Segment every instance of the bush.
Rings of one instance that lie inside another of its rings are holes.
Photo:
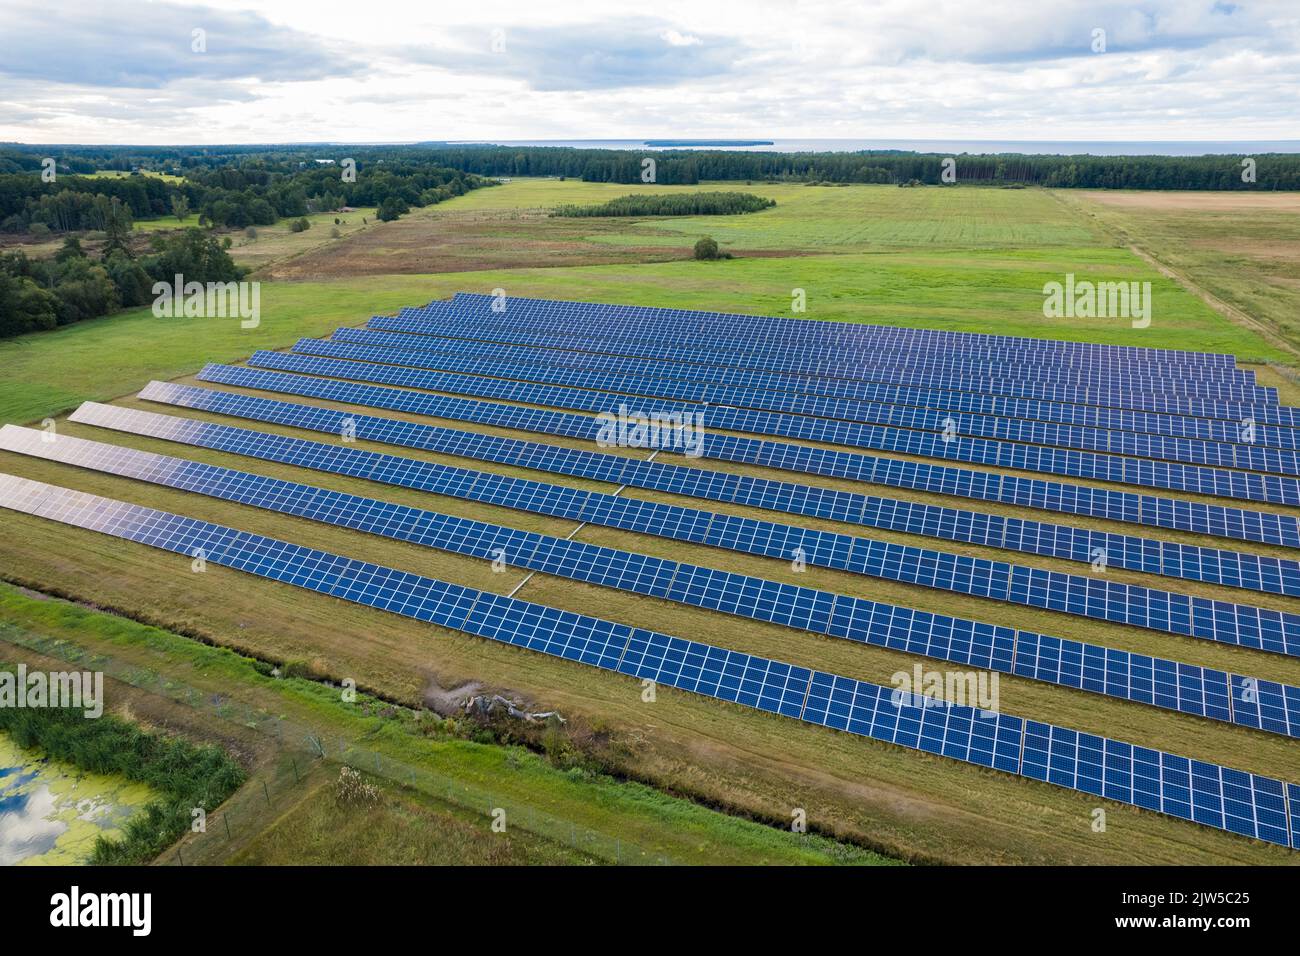
[[[290,228],[291,232],[298,233],[305,231],[310,228],[311,224],[305,217],[296,220],[291,223]]]
[[[409,211],[409,205],[398,196],[389,196],[383,200],[378,209],[378,219],[385,222],[396,220],[403,214]]]
[[[694,244],[694,258],[697,260],[715,260],[719,258],[719,248],[717,242],[710,237],[702,237]]]
[[[381,798],[379,788],[364,779],[358,771],[348,766],[342,766],[335,787],[335,798],[338,805],[344,807],[363,807],[368,808],[376,806]]]
[[[601,204],[584,206],[570,205],[557,206],[552,212],[552,216],[567,217],[668,216],[737,215],[756,212],[776,206],[776,201],[748,193],[715,191],[677,194],[633,194],[617,198]]]
[[[193,807],[212,812],[245,781],[244,771],[218,746],[196,746],[184,740],[151,733],[110,715],[87,721],[80,711],[51,708],[37,709],[0,708],[0,727],[23,749],[39,749],[53,759],[65,761],[89,772],[112,775],[147,784],[160,795],[129,820],[120,839],[98,838],[91,859],[92,864],[140,864],[152,860],[190,829]]]
[[[51,234],[51,230],[49,226],[42,222],[33,222],[28,229],[29,233],[36,238],[46,238]]]
[[[256,241],[258,237],[258,230],[253,226],[249,226],[245,231],[245,236],[251,241]]]

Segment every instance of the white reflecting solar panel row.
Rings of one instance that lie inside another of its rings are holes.
[[[1300,548],[1300,521],[1291,516],[940,466],[726,436],[704,436],[703,457],[1051,511]],[[144,399],[340,434],[344,419],[367,431],[366,438],[411,447],[442,447],[455,439],[458,454],[482,457],[486,448],[504,448],[517,459],[487,459],[524,463],[528,467],[701,497],[736,501],[775,510],[810,513],[795,506],[812,494],[832,504],[820,515],[851,521],[867,515],[871,501],[865,496],[835,498],[840,492],[652,463],[638,463],[634,459],[438,428],[433,426],[337,412],[322,408],[154,381],[139,394]],[[404,391],[226,366],[208,366],[199,378],[237,386],[408,411]],[[590,419],[540,410],[448,399],[429,415],[567,437],[590,437]],[[418,407],[427,408],[425,400],[436,396],[419,395]],[[672,476],[666,484],[658,480],[660,475]],[[854,517],[860,501],[861,515]]]
[[[850,368],[830,368],[824,363],[801,360],[777,351],[764,357],[740,356],[723,352],[689,351],[675,345],[662,345],[649,341],[598,343],[588,340],[576,341],[554,334],[535,334],[508,329],[496,334],[481,329],[474,338],[454,340],[470,346],[484,340],[531,347],[583,350],[615,356],[629,355],[650,360],[669,360],[796,375],[838,382],[864,382],[954,391],[1209,418],[1233,422],[1251,419],[1263,423],[1300,427],[1300,410],[1276,405],[1276,396],[1249,402],[1192,398],[1166,392],[1144,393],[1133,389],[1097,390],[1076,384],[1068,387],[1006,375],[991,377],[972,372],[950,373],[910,365],[881,366],[859,363]],[[367,328],[418,335],[439,335],[424,320],[396,317],[373,317]]]
[[[559,349],[546,349],[345,327],[334,330],[330,338],[335,342],[455,358],[474,358],[519,364],[585,369],[683,381],[933,409],[988,416],[1240,444],[1246,436],[1245,419],[1254,420],[1254,445],[1300,450],[1300,430],[1260,423],[1244,405],[1237,420],[1229,421],[1007,397],[952,390],[927,389],[732,368]],[[449,368],[440,364],[429,367]]]
[[[684,333],[675,340],[656,331],[643,335],[582,333],[567,329],[564,319],[544,320],[557,323],[554,330],[539,332],[537,338],[522,330],[514,312],[509,318],[456,316],[449,322],[421,318],[422,312],[401,309],[398,319],[419,321],[403,330],[458,334],[468,341],[500,340],[522,344],[552,344],[598,351],[642,353],[641,341],[648,336],[656,349],[671,349],[675,358],[689,361],[712,362],[730,350],[726,363],[775,370],[815,371],[832,376],[897,381],[900,373],[917,372],[967,390],[975,390],[975,381],[1012,381],[1051,386],[1064,395],[1081,390],[1152,395],[1168,394],[1211,401],[1277,404],[1276,390],[1255,385],[1252,373],[1233,370],[1220,378],[1176,368],[1173,372],[1136,370],[1120,372],[1056,365],[1021,356],[1016,364],[976,363],[932,353],[881,353],[871,348],[857,355],[841,348],[815,355],[780,344],[759,352],[751,347],[736,348],[703,339],[697,334]],[[812,367],[804,365],[811,357]]]
[[[687,532],[681,537],[710,546],[785,560],[801,556],[809,565],[908,584],[1277,653],[1300,657],[1300,616],[1233,602],[1224,602],[1120,583],[863,538],[818,532],[728,515],[709,515],[673,506],[652,507],[634,500],[605,496],[587,500],[577,519],[636,532],[659,534],[660,521]],[[113,455],[137,478],[148,461],[164,471],[182,460],[145,459],[143,454],[60,436],[54,441],[44,441],[40,432],[6,425],[0,432],[0,449],[102,469],[114,468]],[[477,499],[515,509],[514,493],[519,487],[507,487]],[[528,510],[527,499],[542,498],[543,485],[523,485],[528,497],[516,510]],[[211,477],[222,473],[213,466],[195,466]],[[824,631],[815,621],[801,625],[806,629]]]
[[[42,432],[9,425],[0,430],[0,449],[163,485],[481,559],[503,558],[509,565],[642,594],[802,630],[994,670],[1234,723],[1233,688],[1249,703],[1245,725],[1288,736],[1300,736],[1300,689],[1157,658],[824,592],[457,517],[196,462],[65,436],[47,442]],[[747,528],[745,519],[731,518],[728,527],[715,529],[710,521],[697,519],[690,525],[698,542],[728,547],[742,537],[759,538],[762,530]],[[643,514],[646,503],[609,498],[602,507],[571,493],[570,517],[604,523],[598,513],[619,510]],[[452,471],[435,491],[463,497],[474,473],[456,474]],[[512,487],[478,499],[512,508]],[[628,530],[650,530],[633,521]],[[784,541],[775,554],[785,557]]]
[[[444,453],[638,487],[916,534],[1056,557],[1092,564],[1104,558],[1107,566],[1270,593],[1300,595],[1300,562],[1080,529],[922,504],[746,478],[738,483],[719,483],[717,473],[619,458],[627,466],[612,476],[606,456],[583,452],[555,455],[553,447],[498,438],[481,443],[474,434],[435,429],[423,447]],[[641,501],[441,465],[216,424],[86,402],[70,416],[72,421],[275,461],[487,501],[510,501],[514,506],[557,516],[602,523],[700,542],[694,530],[728,518],[712,512]],[[808,538],[824,542],[813,554],[851,552],[851,536],[755,521],[765,529],[763,540]],[[328,417],[295,414],[290,408],[270,408],[257,418],[339,434],[341,413]],[[593,504],[607,500],[627,507],[628,500],[654,518],[594,510]],[[789,559],[789,551],[769,543],[766,555]],[[454,471],[461,476],[456,492],[449,491],[445,476]],[[382,434],[396,422],[376,418],[375,434]],[[371,423],[353,420],[353,426],[371,435]],[[255,417],[258,407],[242,409],[244,417]]]
[[[1003,714],[917,699],[880,686],[492,594],[193,519],[9,476],[0,477],[0,506],[189,556],[200,552],[210,564],[232,568],[412,618],[786,716],[1115,799],[1295,849],[1287,815],[1288,786],[1281,781]]]
[[[509,310],[521,305],[557,311],[580,318],[584,327],[670,326],[727,330],[742,339],[752,328],[778,332],[787,337],[808,333],[836,341],[855,339],[871,344],[892,341],[904,342],[909,349],[930,349],[940,345],[944,351],[966,353],[996,350],[1013,354],[1040,353],[1063,356],[1065,361],[1126,361],[1235,368],[1235,355],[1132,346],[1120,346],[1001,335],[911,328],[691,310],[517,297],[503,297],[458,291],[450,302],[431,302],[430,306],[468,307],[469,312],[493,311],[494,305]]]
[[[1300,453],[1253,444],[1225,443],[963,413],[943,408],[923,408],[811,396],[582,370],[458,357],[439,357],[417,352],[398,353],[387,348],[302,338],[292,349],[297,354],[354,360],[362,362],[507,379],[663,400],[706,404],[934,432],[950,430],[952,434],[1006,441],[1294,476],[1300,473]]]
[[[1012,469],[1260,502],[1300,505],[1300,482],[1295,478],[1012,443],[879,426],[807,418],[728,407],[675,404],[652,399],[630,400],[599,392],[279,353],[258,351],[247,361],[254,367],[436,391],[604,414],[618,413],[621,405],[631,413],[650,415],[698,415],[706,428],[791,438]],[[604,425],[593,417],[592,438]]]

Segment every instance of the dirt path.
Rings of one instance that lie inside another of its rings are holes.
[[[1053,191],[1053,196],[1068,209],[1083,217],[1116,241],[1123,244],[1133,253],[1165,277],[1176,283],[1230,321],[1258,334],[1272,345],[1300,360],[1300,348],[1245,311],[1226,302],[1202,286],[1184,272],[1162,261],[1152,251],[1141,246],[1098,214],[1086,212],[1077,199],[1068,199]]]

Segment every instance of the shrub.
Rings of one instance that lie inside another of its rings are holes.
[[[290,228],[291,232],[298,233],[305,231],[310,228],[311,225],[308,219],[304,217],[296,220],[291,223]]]
[[[376,806],[380,800],[379,788],[365,780],[356,769],[346,766],[342,766],[334,787],[335,798],[338,805],[345,807],[363,807],[368,808]]]
[[[694,258],[697,260],[715,260],[719,258],[719,248],[717,242],[710,237],[702,237],[694,244]]]

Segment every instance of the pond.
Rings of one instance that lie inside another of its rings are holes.
[[[51,761],[36,753],[22,750],[7,736],[0,732],[0,865],[66,865],[87,863],[98,835],[116,836],[132,815],[156,796],[150,787],[120,778],[83,772],[74,766]]]

